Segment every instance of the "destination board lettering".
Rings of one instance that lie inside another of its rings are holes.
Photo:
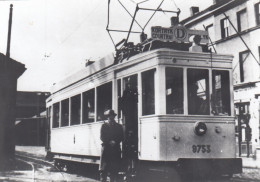
[[[181,25],[178,25],[173,27],[167,28],[158,26],[152,27],[151,28],[151,37],[154,39],[163,41],[176,42],[184,42],[189,43],[190,41],[189,39],[191,36],[198,35],[202,38],[201,39],[200,43],[202,44],[206,44],[209,42],[208,33],[207,31],[197,30],[186,29],[185,27]]]
[[[156,27],[152,27],[152,38],[155,39],[165,40],[172,41],[173,39],[173,29],[169,28]]]

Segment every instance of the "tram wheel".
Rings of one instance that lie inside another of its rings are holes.
[[[62,169],[62,164],[60,160],[56,160],[55,158],[54,163],[54,167],[59,170],[61,171]]]

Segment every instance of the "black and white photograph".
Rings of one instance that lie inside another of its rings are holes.
[[[0,0],[0,181],[7,182],[236,182],[260,182],[260,0]]]

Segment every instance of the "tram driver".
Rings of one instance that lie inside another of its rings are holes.
[[[204,115],[208,113],[208,107],[207,100],[205,100],[201,97],[198,94],[199,87],[197,82],[193,83],[192,82],[189,86],[188,93],[188,97],[189,103],[188,110],[189,114],[202,115]]]

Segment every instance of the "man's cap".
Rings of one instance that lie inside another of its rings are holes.
[[[116,116],[117,114],[113,111],[115,110],[110,109],[104,112],[105,117],[106,116]]]

